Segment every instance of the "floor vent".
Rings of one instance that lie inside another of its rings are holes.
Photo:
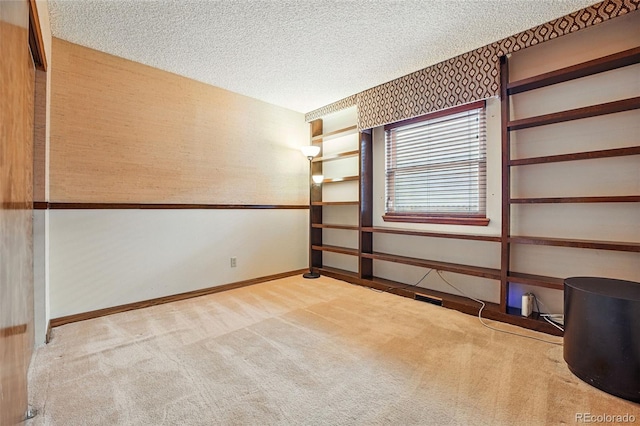
[[[414,294],[414,299],[420,301],[425,302],[439,306],[442,306],[442,299],[437,298],[425,295],[419,294],[415,293],[417,294]]]

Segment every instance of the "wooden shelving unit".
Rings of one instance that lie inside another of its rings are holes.
[[[615,195],[520,198],[511,198],[511,168],[516,167],[572,161],[595,160],[605,158],[636,155],[640,154],[640,146],[591,151],[583,151],[566,154],[518,159],[511,159],[511,133],[519,130],[633,110],[640,108],[640,97],[636,97],[516,120],[510,120],[510,102],[513,95],[640,63],[640,47],[629,50],[522,80],[509,82],[509,71],[508,62],[505,57],[501,58],[501,106],[503,127],[502,132],[502,219],[503,223],[501,249],[501,312],[508,314],[507,302],[510,282],[559,290],[563,290],[563,278],[551,277],[510,271],[511,244],[523,244],[630,252],[640,252],[640,244],[631,242],[603,241],[535,236],[511,235],[511,205],[575,203],[633,203],[640,202],[640,195],[613,196]]]
[[[328,201],[322,201],[322,186],[328,185],[338,185],[345,182],[360,182],[361,178],[359,173],[337,177],[325,178],[320,186],[316,186],[317,190],[311,201],[312,209],[316,210],[310,225],[315,234],[310,249],[313,254],[312,267],[325,274],[333,274],[337,276],[347,276],[351,277],[358,276],[360,272],[353,272],[324,265],[322,253],[327,252],[359,258],[360,248],[344,247],[323,243],[322,230],[356,231],[360,229],[359,225],[353,225],[338,223],[322,223],[324,209],[339,206],[352,206],[357,207],[361,205],[360,200]],[[321,147],[321,154],[312,160],[313,174],[322,174],[323,163],[339,161],[350,158],[357,158],[361,156],[361,150],[352,148],[345,151],[324,154],[324,145],[332,140],[358,134],[358,138],[370,138],[370,134],[364,134],[359,133],[356,125],[349,125],[323,134],[323,119],[318,119],[311,123],[312,132],[311,137],[311,143]],[[359,215],[356,209],[353,215]]]
[[[511,159],[511,134],[519,130],[626,111],[640,108],[640,97],[636,97],[516,120],[510,119],[510,102],[513,95],[635,64],[640,61],[640,47],[519,81],[510,82],[507,58],[501,59],[502,171],[502,223],[500,235],[484,235],[423,231],[373,226],[373,152],[371,132],[358,132],[356,126],[350,126],[322,135],[322,120],[312,123],[312,143],[318,144],[347,134],[358,133],[359,149],[321,156],[313,160],[315,174],[321,172],[323,163],[351,157],[359,157],[359,174],[324,180],[325,185],[348,181],[359,181],[359,200],[323,201],[319,190],[312,200],[312,229],[315,233],[311,248],[314,255],[314,267],[324,275],[403,296],[432,302],[473,315],[478,315],[479,303],[464,297],[375,277],[373,269],[374,262],[388,262],[409,265],[495,280],[500,283],[500,303],[487,303],[481,315],[485,318],[496,320],[556,335],[562,334],[558,329],[537,316],[525,318],[519,315],[519,310],[508,307],[509,283],[559,290],[564,288],[564,278],[518,272],[510,269],[512,245],[520,244],[629,252],[640,252],[640,242],[602,241],[522,235],[511,235],[511,206],[541,204],[582,203],[640,203],[640,195],[615,195],[547,197],[511,197],[511,168],[541,164],[546,164],[640,155],[640,146],[576,152],[564,154]],[[500,244],[500,269],[445,262],[374,251],[374,237],[380,233],[420,238],[475,241]],[[322,209],[334,206],[358,206],[358,226],[335,223],[322,223]],[[322,244],[322,229],[330,229],[358,233],[358,249]],[[322,265],[322,252],[330,252],[358,258],[358,272]]]

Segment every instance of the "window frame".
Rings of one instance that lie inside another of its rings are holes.
[[[436,224],[446,224],[480,226],[487,226],[491,220],[486,217],[486,137],[485,134],[485,159],[484,163],[485,171],[484,175],[485,181],[485,192],[483,195],[485,198],[485,213],[444,213],[440,214],[423,212],[419,213],[409,212],[388,212],[385,200],[384,214],[382,217],[385,222],[429,223]],[[425,115],[385,125],[384,127],[385,135],[385,156],[386,156],[388,140],[388,131],[396,128],[418,123],[468,111],[482,108],[486,115],[486,101],[482,100],[467,104],[433,112]],[[388,181],[387,172],[387,165],[385,159],[385,195],[387,188]]]

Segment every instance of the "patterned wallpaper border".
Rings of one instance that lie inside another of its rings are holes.
[[[333,112],[356,105],[358,106],[358,129],[366,129],[425,114],[434,111],[498,95],[500,91],[499,57],[549,40],[581,30],[619,16],[638,10],[640,0],[606,0],[602,2],[557,19],[439,63],[351,96],[308,113],[304,116],[307,122],[311,121]]]

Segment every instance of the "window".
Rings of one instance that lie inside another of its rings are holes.
[[[490,222],[486,217],[486,153],[485,102],[480,101],[385,126],[386,152],[386,194],[385,221],[486,225]]]

